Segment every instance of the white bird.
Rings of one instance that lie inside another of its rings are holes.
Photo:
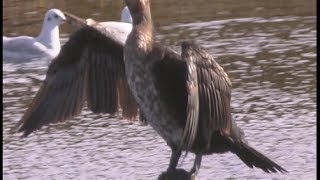
[[[52,60],[60,51],[61,47],[59,37],[59,25],[63,23],[66,19],[65,15],[61,11],[57,9],[51,9],[47,11],[47,12],[43,21],[42,29],[40,33],[37,37],[23,36],[13,37],[9,37],[3,36],[3,58],[11,62],[23,62],[31,60],[38,59]]]
[[[115,37],[121,42],[124,44],[129,33],[131,32],[132,28],[132,17],[129,10],[127,6],[126,6],[122,9],[121,18],[121,22],[113,21],[99,22],[90,18],[86,19],[85,20],[67,12],[64,12],[68,22],[69,23],[73,26],[77,28],[80,28],[86,25],[99,27],[103,28]]]
[[[127,6],[125,6],[122,11],[121,17],[121,21],[124,22],[126,22],[132,24],[132,17],[129,10]]]
[[[101,25],[105,27],[109,26],[114,27],[118,29],[121,29],[122,25],[123,26],[125,30],[127,27],[131,27],[130,28],[131,31],[132,17],[129,10],[127,6],[126,6],[122,9],[121,16],[121,22],[112,21],[102,22],[98,22],[90,18],[86,19],[85,22],[88,25],[97,25],[97,24]],[[128,26],[128,24],[129,24],[131,25]]]

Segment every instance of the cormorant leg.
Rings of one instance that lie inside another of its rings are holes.
[[[172,149],[171,157],[170,159],[170,163],[167,171],[176,170],[176,167],[178,163],[179,159],[181,155],[181,150]]]
[[[194,174],[197,175],[200,169],[202,157],[202,154],[196,154],[196,156],[193,167],[190,172],[190,174]]]

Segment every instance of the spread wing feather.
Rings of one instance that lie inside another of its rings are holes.
[[[102,28],[85,26],[80,29],[71,35],[68,41],[61,50],[59,55],[55,58],[49,66],[46,77],[40,88],[19,123],[19,130],[25,136],[47,124],[66,120],[77,115],[81,112],[83,106],[87,101],[89,109],[96,113],[108,113],[113,114],[119,111],[120,106],[123,110],[123,117],[130,119],[137,117],[137,105],[132,96],[128,87],[124,71],[123,52],[123,43],[111,36],[106,29]]]

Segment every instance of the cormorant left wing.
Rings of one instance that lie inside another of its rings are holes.
[[[181,56],[169,49],[164,48],[160,46],[155,47],[157,54],[162,54],[162,59],[154,64],[154,70],[157,87],[163,100],[166,104],[169,112],[173,114],[177,120],[177,123],[184,127],[183,137],[180,146],[184,149],[190,149],[198,136],[205,138],[206,146],[210,143],[213,131],[220,131],[225,134],[230,134],[231,128],[230,100],[231,92],[231,83],[227,75],[214,59],[200,47],[192,43],[187,42],[183,42]]]
[[[202,47],[190,42],[182,42],[182,51],[181,55],[183,60],[187,63],[188,71],[187,87],[189,96],[188,97],[187,112],[188,116],[184,132],[182,143],[190,147],[194,142],[197,136],[204,138],[205,145],[209,148],[210,147],[211,139],[213,132],[218,131],[225,135],[230,135],[231,127],[231,111],[230,107],[231,93],[231,82],[221,66],[215,61],[213,57],[206,52]]]

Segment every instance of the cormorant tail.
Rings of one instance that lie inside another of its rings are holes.
[[[249,167],[251,168],[255,167],[259,168],[268,173],[273,172],[275,173],[278,172],[284,173],[289,172],[283,168],[279,165],[270,159],[247,144],[243,142],[238,145],[234,146],[234,149],[231,151],[234,153]]]

